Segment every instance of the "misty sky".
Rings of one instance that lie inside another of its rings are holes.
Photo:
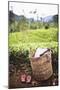
[[[14,2],[10,2],[9,5],[9,10],[13,10],[14,13],[18,15],[23,15],[27,17],[28,18],[33,18],[33,16],[36,20],[38,15],[39,19],[41,17],[46,17],[46,16],[58,14],[58,5],[44,4],[39,4],[25,3],[20,3]],[[35,11],[36,11],[36,13],[32,13]]]

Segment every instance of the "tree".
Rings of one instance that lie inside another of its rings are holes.
[[[9,24],[13,23],[15,19],[14,17],[14,13],[11,11],[9,11]]]
[[[18,23],[18,27],[19,31],[23,31],[28,29],[28,22],[26,18],[22,15],[21,18]]]

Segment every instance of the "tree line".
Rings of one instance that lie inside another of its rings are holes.
[[[34,29],[32,30],[44,28],[47,29],[51,27],[58,27],[58,15],[54,15],[53,18],[53,20],[49,22],[43,22],[42,20],[40,21],[34,21],[33,19],[31,20],[27,19],[24,15],[21,15],[19,19],[18,17],[18,20],[16,20],[17,16],[15,16],[13,12],[9,11],[9,32],[16,32],[28,30]]]

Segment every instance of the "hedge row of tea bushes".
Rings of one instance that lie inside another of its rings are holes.
[[[14,43],[14,47],[16,45],[20,46],[18,45],[21,45],[21,43],[23,44],[27,43],[25,44],[29,45],[27,44],[31,45],[31,43],[35,43],[36,44],[36,43],[41,44],[41,43],[45,43],[48,44],[49,42],[49,48],[50,46],[50,42],[52,45],[51,46],[55,44],[57,41],[58,43],[58,32],[57,28],[51,28],[47,30],[43,29],[31,30],[29,30],[22,32],[23,31],[19,32],[9,33],[9,44],[11,47]],[[43,44],[44,46],[45,48],[45,44]],[[36,45],[33,47],[38,46]],[[42,47],[43,46],[41,46],[41,47]],[[47,46],[46,45],[46,47],[47,47]],[[33,44],[33,45],[34,45],[34,44]],[[39,46],[40,46],[40,45],[39,45]]]
[[[31,48],[24,48],[26,49],[22,48],[14,47],[10,47],[9,50],[9,63],[11,63],[12,65],[12,63],[16,65],[19,65],[21,63],[29,62],[29,58],[30,54],[34,54],[36,49],[35,47],[35,50],[33,46],[33,48],[29,47]],[[51,48],[53,57],[57,60],[58,54],[58,50],[57,46],[53,48]]]
[[[20,50],[16,51],[12,49],[9,51],[9,64],[17,65],[19,68],[21,63],[22,64],[28,62],[29,64],[29,51],[27,50]]]

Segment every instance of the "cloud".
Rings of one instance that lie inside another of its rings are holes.
[[[32,17],[37,18],[37,14],[39,17],[45,17],[46,16],[58,14],[58,5],[44,4],[39,4],[25,3],[20,3],[14,2],[10,2],[9,5],[9,10],[11,10],[12,9],[15,14],[19,15],[23,15],[23,14],[27,17]],[[38,11],[34,14],[35,13],[31,13],[29,12],[34,12],[35,10]]]

